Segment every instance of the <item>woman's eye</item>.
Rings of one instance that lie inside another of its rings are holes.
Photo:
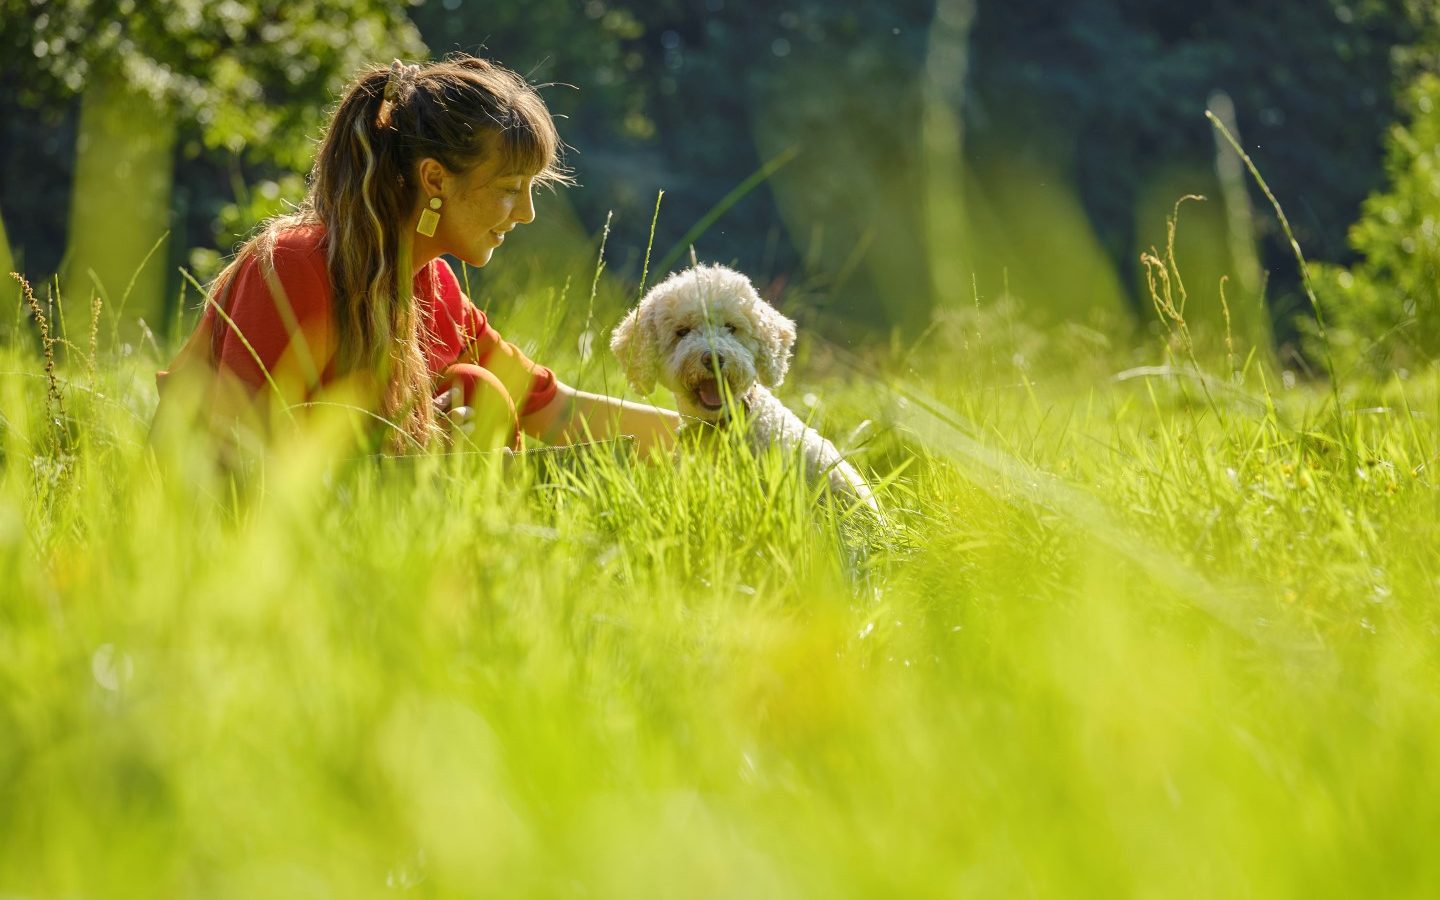
[[[675,333],[677,338],[684,338],[690,333],[691,329],[687,327],[682,327],[677,329]]]

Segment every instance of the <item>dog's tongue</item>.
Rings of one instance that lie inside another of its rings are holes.
[[[723,403],[720,389],[717,379],[704,379],[697,384],[696,390],[701,403],[710,408],[719,408]]]

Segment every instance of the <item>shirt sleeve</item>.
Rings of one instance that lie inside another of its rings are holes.
[[[458,361],[478,364],[493,372],[514,398],[521,415],[529,415],[546,407],[557,395],[557,382],[551,369],[530,360],[516,345],[503,339],[490,323],[487,316],[464,295],[452,270],[441,261],[440,288],[443,296],[454,291],[454,297],[444,297],[447,301],[458,300],[464,345]],[[523,396],[523,404],[517,401]]]

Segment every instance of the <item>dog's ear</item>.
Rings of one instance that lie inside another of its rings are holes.
[[[757,375],[761,383],[772,388],[781,385],[788,370],[791,354],[796,338],[796,324],[767,304],[760,302],[754,308],[758,324],[757,335],[760,340],[762,352],[756,360]]]
[[[610,348],[621,363],[628,381],[639,394],[647,396],[655,390],[658,374],[658,364],[650,331],[642,317],[643,305],[631,311],[615,329],[610,339]]]

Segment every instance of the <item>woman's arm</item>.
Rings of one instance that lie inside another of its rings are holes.
[[[566,444],[588,440],[606,440],[633,434],[642,457],[656,451],[668,451],[675,445],[676,433],[681,423],[681,416],[674,411],[577,390],[557,381],[555,397],[551,402],[520,420],[522,430],[533,437],[554,444]]]

